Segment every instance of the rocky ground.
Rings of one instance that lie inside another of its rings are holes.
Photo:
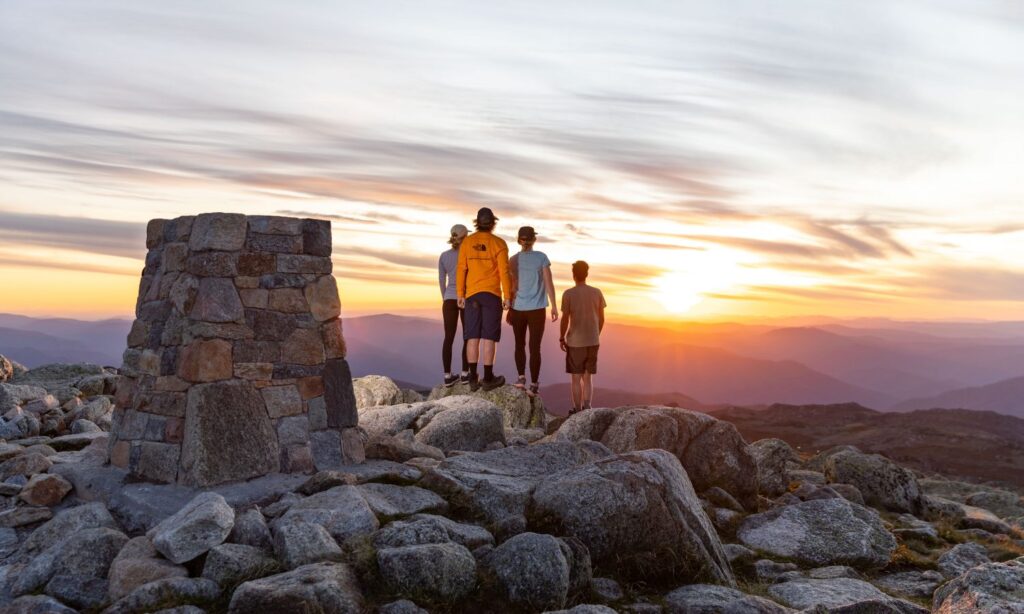
[[[666,406],[595,409],[549,425],[541,403],[510,387],[479,396],[442,388],[425,399],[379,376],[355,382],[367,461],[306,476],[277,476],[205,491],[133,483],[105,464],[115,374],[87,365],[55,365],[27,371],[0,357],[0,541],[0,612],[487,612],[854,613],[975,612],[1024,613],[1024,502],[1013,492],[916,474],[879,455],[844,446],[803,458],[779,439],[746,442],[732,424],[701,413]]]

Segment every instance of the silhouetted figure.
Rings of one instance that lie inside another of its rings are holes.
[[[522,251],[510,258],[509,267],[513,285],[513,302],[507,318],[513,329],[515,340],[515,359],[518,375],[516,387],[526,390],[526,379],[525,372],[527,359],[526,344],[529,335],[529,352],[531,380],[529,394],[534,397],[539,391],[539,377],[541,365],[541,346],[546,320],[546,308],[551,304],[551,317],[553,322],[558,320],[555,290],[548,257],[542,252],[534,250],[537,235],[533,227],[526,226],[519,229],[518,241]]]
[[[449,243],[452,247],[441,254],[438,263],[439,286],[443,301],[442,310],[444,329],[444,338],[442,348],[442,357],[444,372],[444,386],[451,387],[461,380],[468,384],[469,376],[465,336],[462,345],[462,368],[461,377],[452,373],[451,369],[453,346],[458,326],[461,321],[465,333],[464,311],[459,307],[456,280],[460,246],[469,231],[463,224],[457,224],[451,228]]]
[[[572,266],[573,277],[576,285],[562,293],[562,313],[560,346],[566,353],[566,370],[571,376],[571,394],[573,405],[570,414],[591,408],[593,393],[593,377],[597,372],[597,363],[601,332],[605,322],[604,310],[607,306],[602,291],[586,284],[590,266],[584,261],[577,261]]]
[[[492,374],[497,344],[500,340],[502,311],[509,308],[511,297],[511,284],[508,268],[508,248],[506,242],[492,233],[498,219],[490,209],[485,207],[479,210],[474,224],[477,231],[467,237],[460,247],[456,280],[457,286],[458,306],[464,308],[464,335],[467,341],[466,350],[470,374],[470,389],[474,391],[482,387],[487,391],[504,385],[506,378]],[[484,364],[484,377],[481,385],[477,370],[480,358]]]

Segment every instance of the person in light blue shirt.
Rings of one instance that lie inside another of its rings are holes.
[[[518,241],[522,251],[510,258],[509,269],[513,287],[513,303],[507,319],[513,329],[515,340],[515,360],[519,375],[516,387],[526,390],[526,353],[527,335],[529,340],[531,383],[528,394],[535,396],[539,391],[539,379],[541,364],[541,346],[546,320],[546,308],[551,305],[551,321],[558,321],[555,290],[548,257],[544,253],[534,250],[537,234],[531,226],[519,228]]]
[[[461,380],[469,381],[468,365],[465,340],[463,340],[462,357],[462,375],[454,375],[451,371],[453,345],[458,326],[463,319],[464,310],[459,308],[457,299],[456,276],[460,245],[469,232],[466,226],[458,224],[451,228],[449,243],[452,247],[440,255],[438,264],[439,286],[442,297],[442,311],[444,327],[444,337],[442,349],[442,356],[444,372],[444,386],[451,387]]]

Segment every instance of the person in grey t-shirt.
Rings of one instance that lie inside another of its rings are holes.
[[[593,393],[593,377],[597,372],[597,360],[601,334],[605,321],[604,311],[607,306],[602,291],[585,283],[589,273],[589,265],[583,261],[577,261],[572,266],[573,277],[576,285],[562,293],[562,314],[560,344],[562,350],[566,352],[566,372],[571,374],[571,394],[573,406],[570,414],[591,408]]]
[[[456,275],[460,245],[468,233],[467,227],[458,223],[451,228],[449,243],[452,247],[441,254],[438,263],[439,285],[443,301],[442,312],[444,327],[444,338],[442,348],[442,357],[444,372],[444,386],[451,387],[461,380],[468,384],[469,376],[465,339],[463,340],[462,355],[462,375],[454,375],[451,370],[453,344],[458,326],[463,319],[464,311],[457,305]]]

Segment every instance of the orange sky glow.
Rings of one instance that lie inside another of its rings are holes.
[[[480,5],[409,3],[400,11],[369,3],[330,3],[302,10],[256,0],[243,7],[189,2],[147,6],[104,0],[89,3],[13,0],[0,10],[0,312],[90,318],[131,317],[143,258],[145,221],[215,211],[324,218],[333,221],[335,268],[346,314],[437,312],[436,264],[452,223],[469,224],[478,206],[491,206],[500,218],[498,233],[511,242],[519,225],[536,226],[561,290],[568,287],[570,262],[585,259],[619,319],[724,320],[810,315],[910,318],[1020,319],[1024,288],[1024,184],[1019,179],[1019,160],[1024,159],[1024,80],[1024,13],[1005,3],[782,3],[769,9],[760,2],[629,3]]]

